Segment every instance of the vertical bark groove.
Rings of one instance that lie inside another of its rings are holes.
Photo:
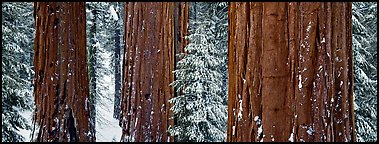
[[[122,91],[121,96],[121,108],[120,125],[123,129],[121,141],[174,141],[173,137],[167,132],[168,128],[174,124],[173,118],[173,113],[170,109],[172,104],[167,101],[174,96],[174,88],[170,85],[174,79],[173,73],[175,56],[174,47],[175,43],[174,32],[174,2],[168,2],[153,3],[149,2],[144,3],[138,2],[129,2],[124,4],[125,16],[125,47],[123,65]],[[178,17],[178,31],[186,30],[186,19],[188,22],[188,6],[184,3],[180,3],[178,9],[180,17]],[[178,49],[183,49],[185,41],[183,37],[184,33],[178,32]]]
[[[351,25],[351,3],[328,3],[324,2],[312,3],[303,2],[257,3],[246,3],[232,2],[229,6],[229,95],[227,141],[355,141],[355,136],[353,119],[352,92],[352,62]]]
[[[35,85],[34,94],[35,99],[34,124],[39,129],[36,138],[33,137],[33,141],[44,142],[58,141],[63,142],[72,141],[76,142],[87,141],[95,141],[95,137],[90,132],[94,132],[92,126],[89,122],[90,111],[89,106],[88,75],[87,66],[85,30],[85,6],[84,2],[63,3],[47,2],[35,2],[35,29],[36,31],[34,48],[35,52],[34,58],[35,72],[36,74],[34,80]]]

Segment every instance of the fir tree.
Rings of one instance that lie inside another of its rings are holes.
[[[91,85],[90,92],[94,94],[94,99],[99,99],[97,98],[103,97],[110,100],[110,99],[102,93],[109,88],[103,85],[104,83],[103,79],[104,75],[108,75],[112,73],[108,66],[105,65],[105,61],[110,57],[108,53],[110,52],[113,47],[110,37],[112,36],[109,34],[110,28],[112,24],[111,16],[109,10],[110,4],[105,2],[87,2],[86,5],[87,5],[86,9],[87,13],[86,18],[87,16],[87,24],[86,22],[87,30],[87,39],[88,55],[89,67],[94,67],[89,69],[89,74],[94,71],[90,79],[96,79],[94,83],[99,84],[95,87]]]
[[[354,2],[352,6],[353,6],[352,24],[353,26],[353,41],[354,85],[354,91],[355,103],[354,107],[355,111],[355,124],[357,132],[357,141],[377,141],[377,113],[376,109],[377,105],[377,71],[376,67],[377,63],[377,15],[377,2]]]
[[[32,89],[31,85],[33,74],[32,68],[33,62],[33,23],[34,25],[33,16],[33,3],[17,2],[4,2],[2,5],[2,33],[3,37],[2,44],[2,142],[18,142],[26,140],[19,132],[20,129],[30,129],[30,125],[27,124],[27,120],[19,113],[25,110],[31,110]]]
[[[185,56],[177,63],[177,68],[174,72],[177,79],[172,83],[180,94],[169,101],[175,104],[172,108],[177,124],[171,129],[169,129],[170,133],[175,136],[177,141],[211,142],[214,141],[225,141],[226,131],[226,123],[227,107],[224,102],[226,97],[224,81],[224,71],[222,71],[225,66],[225,48],[225,44],[220,44],[218,39],[224,39],[217,34],[217,29],[216,25],[219,21],[216,20],[224,18],[216,18],[214,7],[209,3],[192,3],[190,7],[190,28],[189,43],[185,50],[188,54],[180,54]]]
[[[111,64],[110,66],[113,71],[112,72],[114,76],[114,106],[113,117],[119,120],[119,116],[121,111],[120,107],[121,91],[121,78],[122,74],[121,70],[122,64],[122,59],[121,55],[122,51],[123,43],[121,40],[123,40],[123,36],[124,30],[122,26],[123,24],[123,13],[122,15],[123,9],[123,3],[117,2],[113,2],[113,7],[110,8],[110,10],[112,14],[113,22],[112,20],[113,25],[112,29],[113,29],[113,36],[112,34],[112,30],[109,31],[112,36],[112,39],[114,47],[111,47],[113,51],[111,55],[112,59]]]

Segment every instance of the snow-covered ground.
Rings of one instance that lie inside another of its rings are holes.
[[[26,118],[27,121],[26,121],[29,126],[30,124],[31,128],[33,128],[31,124],[32,124],[33,113],[32,111],[34,110],[29,110],[27,111],[21,112],[21,115],[25,118]],[[19,133],[24,137],[24,141],[26,142],[30,142],[31,138],[30,135],[32,131],[30,130],[22,129],[18,129],[20,130]]]
[[[112,82],[111,76],[107,75],[109,76],[105,76],[103,80],[105,85],[107,85],[108,88],[105,93],[107,97],[108,98],[102,98],[97,102],[99,102],[96,108],[97,109],[96,136],[96,141],[99,142],[110,142],[114,141],[118,142],[120,141],[122,129],[119,126],[119,121],[114,118],[113,117],[113,113],[114,107],[113,103],[114,99],[114,82]]]
[[[104,97],[99,99],[97,103],[96,109],[97,113],[96,118],[96,141],[99,142],[110,142],[114,141],[118,142],[120,141],[122,129],[118,126],[119,121],[114,118],[113,119],[114,103],[113,105],[114,97],[114,78],[112,74],[108,75],[105,75],[102,79],[98,80],[104,84],[101,84],[105,87],[101,92],[103,93]],[[29,121],[27,121],[29,125],[33,128],[32,124],[33,112],[32,114],[33,109],[29,111],[25,111],[21,114]],[[31,139],[30,135],[32,131],[30,130],[20,129],[20,134],[25,137],[25,142],[29,142],[32,140]],[[108,55],[104,55],[105,58],[104,65],[108,67],[111,59],[110,54]]]
[[[97,112],[96,135],[96,141],[99,142],[110,142],[114,141],[118,142],[120,141],[122,129],[118,125],[119,121],[113,118],[113,93],[114,92],[109,92],[109,99],[103,99],[99,100],[101,101],[97,108]],[[20,134],[25,137],[25,142],[30,142],[31,138],[30,135],[32,131],[30,130],[20,129]],[[32,111],[25,111],[21,114],[27,119],[28,124],[32,126],[32,118],[33,114]],[[110,80],[111,80],[109,76],[107,76],[105,81]],[[109,89],[109,91],[113,90]],[[106,84],[110,84],[110,81],[109,83]]]
[[[100,98],[101,99],[97,100],[96,111],[96,141],[99,142],[110,142],[114,141],[118,142],[120,141],[122,129],[118,126],[119,122],[117,119],[113,118],[114,104],[114,95],[115,89],[114,91],[115,86],[114,81],[114,75],[112,74],[108,74],[110,75],[105,75],[101,78],[100,78],[98,82],[102,83],[103,87],[104,88],[99,88],[100,92],[102,93],[104,97],[100,97]],[[110,62],[112,61],[112,57],[111,53],[106,52],[101,56],[105,59],[101,62],[106,67],[110,66]]]

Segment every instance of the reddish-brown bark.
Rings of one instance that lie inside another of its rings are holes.
[[[188,27],[189,29],[189,2],[181,2],[179,3],[178,14],[179,27],[178,34],[179,32],[178,47],[177,54],[184,53],[185,53],[185,51],[184,49],[186,45],[188,45],[189,42],[188,39],[184,39],[186,38],[184,37],[189,35]],[[179,58],[178,60],[180,60]]]
[[[227,141],[260,141],[263,136],[263,141],[288,141],[293,133],[293,141],[355,141],[352,88],[353,84],[351,30],[351,3],[333,3],[321,2],[317,3],[295,2],[283,3],[229,3],[229,91]],[[253,118],[258,118],[262,121],[263,135],[258,135],[259,122]],[[240,118],[237,113],[241,113]]]
[[[54,141],[66,142],[69,141],[95,141],[95,136],[91,136],[87,133],[93,133],[89,120],[90,111],[88,97],[89,96],[88,85],[87,57],[85,33],[85,2],[62,3],[52,2],[35,2],[35,24],[34,63],[35,69],[34,88],[35,106],[34,117],[35,127],[37,127],[36,136],[34,140],[39,142]]]
[[[157,3],[145,2],[127,2],[125,5],[125,46],[123,66],[122,90],[121,97],[121,110],[120,125],[123,129],[122,134],[121,141],[173,141],[173,137],[167,132],[169,126],[173,126],[174,122],[172,118],[173,114],[170,109],[171,105],[168,100],[174,96],[174,92],[173,88],[170,84],[174,81],[174,76],[172,72],[174,69],[174,2],[161,2]],[[179,8],[180,14],[179,21],[185,21],[186,18],[181,18],[187,16],[188,22],[188,16],[182,8],[189,7],[181,3]],[[185,43],[182,37],[183,33],[179,32],[179,50]],[[185,30],[186,24],[178,22],[180,31]]]

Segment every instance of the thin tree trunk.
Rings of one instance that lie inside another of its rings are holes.
[[[353,81],[351,32],[351,3],[329,3],[325,2],[315,3],[297,2],[283,3],[230,3],[229,11],[229,87],[227,141],[340,141],[355,141],[353,106]]]
[[[115,90],[114,109],[114,113],[113,117],[117,119],[119,119],[120,113],[120,106],[121,88],[121,77],[120,60],[121,60],[120,55],[121,51],[120,40],[120,26],[118,21],[115,21],[115,49],[114,53],[115,65]]]
[[[89,60],[90,84],[90,102],[91,114],[90,121],[93,126],[94,130],[96,126],[96,112],[97,86],[96,82],[97,84],[96,66],[98,65],[97,62],[97,49],[96,44],[97,42],[95,36],[97,32],[97,9],[94,7],[91,8],[93,17],[92,22],[93,24],[90,29],[90,42],[91,46],[89,48]],[[94,133],[95,135],[95,130]]]
[[[172,72],[174,68],[174,2],[152,3],[129,2],[125,4],[125,47],[123,63],[123,83],[121,97],[121,108],[120,125],[123,129],[121,141],[172,141],[173,139],[167,132],[168,126],[173,126],[172,111],[169,109],[172,105],[167,101],[174,96],[174,92],[173,87],[169,85],[173,80],[174,76]]]
[[[89,98],[86,43],[85,26],[85,2],[79,2],[60,3],[55,2],[35,2],[35,29],[34,58],[35,74],[34,81],[35,85],[34,90],[35,104],[34,119],[34,124],[37,129],[36,133],[37,137],[33,137],[34,141],[42,142],[53,141],[65,142],[69,141],[73,142],[82,141],[95,141],[95,136],[91,134],[93,131],[92,126],[89,122],[90,112],[88,97]]]

